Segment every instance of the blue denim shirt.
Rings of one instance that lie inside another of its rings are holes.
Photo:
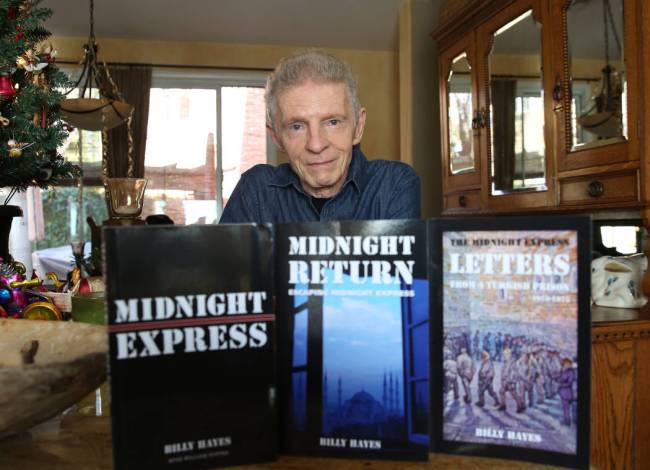
[[[380,160],[367,160],[358,146],[354,146],[352,158],[347,177],[339,193],[326,202],[319,214],[312,202],[310,195],[304,191],[298,177],[287,163],[275,167],[265,164],[257,165],[243,174],[225,208],[219,223],[272,222],[288,222],[387,219],[420,218],[420,186],[419,177],[411,167],[401,162]]]

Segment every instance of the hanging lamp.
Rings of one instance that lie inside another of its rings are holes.
[[[610,24],[619,58],[622,54],[622,48],[611,10],[610,0],[602,0],[603,6],[604,42],[605,65],[601,72],[601,79],[597,93],[591,97],[594,103],[592,107],[577,118],[577,122],[586,130],[595,135],[600,139],[622,137],[623,129],[622,101],[623,97],[623,80],[621,74],[610,64],[609,45],[609,32]]]
[[[98,48],[94,33],[94,1],[90,0],[90,33],[87,44],[83,46],[84,56],[81,62],[83,68],[78,80],[68,94],[75,89],[79,89],[79,98],[69,98],[63,101],[60,109],[63,120],[80,129],[98,131],[114,128],[129,118],[134,108],[124,100],[116,85],[112,79],[105,63],[99,65],[97,59]],[[93,87],[98,89],[100,98],[92,98]]]

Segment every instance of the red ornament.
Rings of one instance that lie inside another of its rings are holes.
[[[81,294],[87,294],[91,292],[92,292],[90,284],[86,278],[80,280],[78,292]]]
[[[11,20],[17,17],[18,9],[15,7],[10,7],[7,11],[5,17],[7,20]]]
[[[15,40],[18,41],[22,39],[25,35],[20,25],[17,25],[16,28],[16,33]]]
[[[9,75],[0,75],[0,101],[9,101],[13,99],[16,95],[16,91],[14,88]]]

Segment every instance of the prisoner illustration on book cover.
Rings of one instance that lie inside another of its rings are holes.
[[[575,456],[579,453],[579,404],[589,393],[589,387],[581,388],[579,380],[580,369],[590,367],[579,359],[578,231],[574,229],[540,230],[498,230],[451,230],[442,232],[442,320],[441,357],[442,393],[440,397],[442,410],[442,441],[453,444],[483,444],[489,446],[503,446]]]

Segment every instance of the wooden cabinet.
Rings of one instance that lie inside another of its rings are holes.
[[[443,22],[433,34],[439,45],[439,85],[442,132],[442,167],[445,214],[484,213],[505,213],[622,208],[640,209],[645,204],[640,138],[644,128],[640,106],[643,86],[640,65],[642,29],[640,20],[641,0],[453,0],[441,16]]]
[[[650,402],[648,395],[650,387],[650,310],[647,306],[643,310],[593,307],[592,347],[591,462],[594,468],[642,470],[650,468]]]

